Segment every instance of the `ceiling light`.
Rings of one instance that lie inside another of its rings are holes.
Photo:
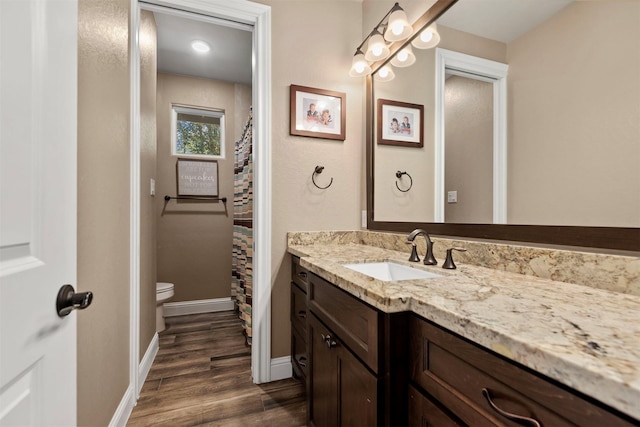
[[[397,53],[395,55],[391,60],[391,64],[397,67],[407,67],[413,64],[416,60],[415,56],[410,45],[407,45],[401,50]]]
[[[437,26],[435,23],[425,29],[412,41],[412,45],[417,48],[422,49],[432,48],[436,46],[439,42],[440,38],[439,34],[437,30]]]
[[[201,53],[205,53],[209,52],[210,48],[209,44],[203,41],[199,40],[196,40],[191,43],[191,46],[196,52]]]
[[[388,41],[400,41],[405,39],[412,34],[413,30],[408,21],[406,14],[399,4],[395,3],[388,20],[387,28],[384,34],[384,38]]]

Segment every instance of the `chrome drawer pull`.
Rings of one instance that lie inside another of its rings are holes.
[[[482,388],[482,392],[487,401],[492,408],[494,410],[501,415],[506,418],[514,422],[523,426],[530,427],[541,427],[541,424],[536,420],[532,418],[521,416],[505,411],[500,408],[493,402],[490,391],[486,388]]]
[[[304,368],[305,367],[307,366],[306,361],[306,357],[302,356],[300,356],[297,361],[300,366]]]
[[[306,317],[306,311],[302,310],[300,310],[297,315],[299,315],[297,316],[303,319],[306,319],[307,315]]]
[[[307,277],[307,273],[305,272],[299,272],[298,275],[299,276],[302,278],[306,279]]]

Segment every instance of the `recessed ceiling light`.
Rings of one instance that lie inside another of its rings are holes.
[[[194,40],[191,45],[194,50],[200,53],[204,53],[209,52],[210,48],[209,44],[203,41],[199,40]]]

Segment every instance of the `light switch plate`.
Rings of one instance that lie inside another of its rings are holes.
[[[154,179],[150,179],[150,194],[151,196],[155,196],[155,181]]]
[[[448,191],[448,203],[457,203],[457,191]]]

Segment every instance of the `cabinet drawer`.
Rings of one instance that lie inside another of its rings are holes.
[[[380,320],[380,313],[356,298],[314,274],[309,274],[309,309],[315,314],[333,330],[349,348],[356,355],[376,373],[378,373],[379,350],[378,345],[378,331]]]
[[[466,427],[465,425],[454,418],[441,409],[433,402],[410,384],[408,393],[409,417],[408,425],[414,427],[426,427],[430,426],[447,427]]]
[[[292,342],[292,349],[294,369],[303,377],[307,378],[307,370],[308,362],[307,349],[306,336],[301,334],[295,329],[294,329],[291,336]]]
[[[306,336],[306,328],[307,308],[306,295],[297,285],[293,284],[291,286],[291,311],[290,316],[292,325],[292,329],[297,330],[303,337]]]
[[[300,258],[292,255],[292,278],[293,282],[297,284],[305,293],[308,292],[308,274],[309,274],[307,270],[300,266]]]
[[[518,426],[523,424],[510,421],[492,408],[482,389],[489,391],[495,405],[504,411],[537,420],[543,426],[595,425],[618,426],[632,426],[631,422],[583,398],[579,395],[501,357],[452,334],[424,320],[414,316],[410,320],[411,364],[411,379],[466,423],[473,426],[492,425]]]

